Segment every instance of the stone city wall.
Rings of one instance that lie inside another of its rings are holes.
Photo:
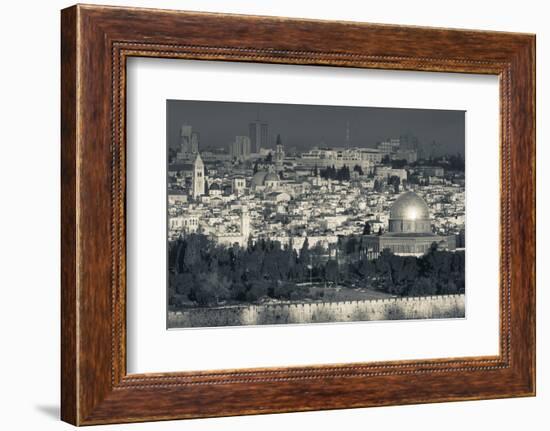
[[[279,324],[316,323],[385,320],[423,319],[438,318],[461,318],[465,316],[465,294],[435,296],[394,298],[374,300],[329,302],[293,303],[286,303],[240,306],[232,306],[204,308],[198,308],[175,312],[170,311],[168,317],[168,328],[229,326]]]

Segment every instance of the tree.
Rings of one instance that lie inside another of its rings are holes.
[[[319,174],[318,168],[316,163],[313,171],[313,176],[317,177]]]
[[[400,159],[396,160],[392,160],[391,162],[392,168],[396,169],[400,169],[404,168],[407,164],[407,160],[405,159]]]
[[[372,228],[369,222],[366,222],[364,226],[363,233],[363,235],[370,235],[371,233]]]
[[[373,187],[373,190],[378,193],[382,192],[383,186],[383,181],[382,181],[377,178],[378,179],[375,179]]]
[[[306,237],[301,247],[299,256],[300,260],[304,263],[309,264],[310,253],[309,248],[309,242],[307,237]]]
[[[358,251],[359,246],[359,242],[356,236],[350,236],[352,237],[348,237],[347,241],[345,243],[345,253],[348,255],[356,254]]]
[[[394,187],[394,191],[396,194],[399,193],[399,189],[401,182],[401,180],[399,176],[394,175],[392,176],[391,176],[388,182],[388,183]]]
[[[223,280],[218,279],[217,274],[213,273],[202,273],[197,277],[197,281],[193,287],[192,294],[200,306],[210,306],[218,304],[222,300],[226,299],[229,295],[228,283]]]
[[[356,171],[360,176],[364,175],[364,174],[363,170],[361,166],[356,164],[353,169],[355,173]]]
[[[177,273],[175,274],[170,274],[170,286],[173,287],[178,294],[186,296],[190,293],[193,282],[193,278],[191,274],[187,273]]]
[[[400,188],[399,184],[394,184],[394,192],[395,194],[399,194],[400,192]]]
[[[263,267],[263,271],[264,277],[273,280],[278,280],[286,278],[286,263],[287,263],[283,257],[284,254],[280,247],[280,243],[277,241],[270,241],[268,250],[266,251],[266,255],[264,261]]]
[[[356,263],[353,269],[361,279],[365,280],[371,275],[375,274],[375,266],[372,261],[365,256],[357,263]]]
[[[331,166],[326,168],[320,171],[320,176],[325,179],[340,180],[344,180],[345,172],[345,171],[344,167],[337,170],[334,165]],[[349,168],[348,170],[348,175],[349,173]]]
[[[393,292],[394,285],[392,276],[392,272],[391,261],[392,253],[387,249],[383,249],[378,258],[375,262],[375,268],[377,275],[377,287],[386,292]]]
[[[343,165],[341,168],[334,172],[334,176],[333,179],[335,179],[339,181],[349,181],[351,176],[350,173],[349,167],[347,165]]]
[[[338,270],[339,272],[338,264],[336,261],[331,259],[327,263],[325,267],[325,279],[330,282],[337,283],[338,279]]]
[[[260,280],[256,280],[251,283],[249,288],[246,294],[246,298],[248,302],[255,302],[264,297],[268,295],[268,283],[264,281]]]
[[[455,294],[459,291],[458,290],[456,283],[451,279],[449,280],[443,284],[441,290],[440,288],[440,293],[443,294]]]
[[[312,260],[312,256],[309,249],[309,242],[307,237],[306,237],[300,251],[299,255],[300,271],[304,279],[311,278],[312,272],[312,266],[311,268]]]
[[[306,237],[298,255],[291,242],[283,248],[279,242],[263,238],[254,243],[251,239],[245,247],[237,245],[229,247],[217,244],[205,235],[194,233],[169,243],[169,293],[168,304],[173,308],[189,307],[192,301],[197,306],[211,307],[229,301],[244,303],[258,302],[265,297],[290,300],[300,300],[314,296],[307,286],[299,286],[300,282],[323,279],[338,283],[342,282],[401,296],[416,296],[464,293],[465,283],[465,252],[439,250],[435,242],[425,255],[419,257],[395,255],[385,248],[376,259],[370,259],[368,254],[359,252],[365,248],[361,236],[340,237],[335,245],[337,256],[325,262],[326,250],[320,243],[311,248]]]
[[[436,293],[436,287],[430,278],[424,277],[420,277],[415,283],[412,288],[409,292],[409,296],[423,296],[432,295]]]
[[[400,177],[396,175],[392,175],[389,179],[389,184],[394,185],[400,185],[401,181]]]
[[[342,168],[343,172],[343,179],[347,181],[349,181],[351,177],[351,175],[349,167],[346,165],[345,164]]]
[[[383,233],[382,226],[380,226],[378,232],[378,236],[381,236]]]
[[[187,237],[183,262],[188,271],[192,272],[199,263],[200,255],[200,250],[201,250],[199,242],[197,235],[191,235]]]

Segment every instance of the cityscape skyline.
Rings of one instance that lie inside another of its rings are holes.
[[[167,105],[170,129],[175,132],[167,158],[168,327],[198,327],[432,318],[462,318],[465,314],[465,199],[464,112],[318,106],[196,102],[172,102]],[[445,136],[444,140],[422,147],[422,140],[430,142],[420,132],[431,138]],[[413,119],[415,126],[406,137],[402,129]],[[214,147],[217,139],[223,139],[223,152]],[[378,141],[372,133],[388,130]],[[354,126],[361,119],[361,128]]]
[[[276,136],[280,135],[286,148],[302,151],[317,147],[341,147],[374,148],[380,141],[407,136],[411,139],[417,138],[418,149],[437,156],[445,154],[464,154],[465,130],[465,111],[422,109],[283,104],[274,104],[238,102],[167,100],[167,139],[170,148],[177,148],[181,143],[180,129],[184,125],[190,125],[201,134],[201,150],[222,148],[228,152],[236,136],[250,136],[250,125],[255,122],[267,123],[267,148],[275,148]],[[252,151],[256,150],[253,142]]]

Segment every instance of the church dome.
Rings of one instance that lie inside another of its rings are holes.
[[[270,173],[266,175],[265,180],[266,181],[278,181],[279,179],[279,177],[274,173],[270,172]]]
[[[390,216],[389,231],[396,233],[405,233],[409,234],[416,233],[427,233],[431,232],[431,227],[429,209],[425,201],[414,192],[405,192],[399,196],[397,200],[393,204],[390,211]]]
[[[251,187],[263,186],[267,175],[268,175],[268,172],[264,171],[258,171],[257,173],[253,175],[251,182]]]
[[[251,186],[252,188],[265,186],[266,182],[270,182],[279,181],[279,179],[278,175],[272,172],[264,171],[258,171],[257,173],[253,175],[251,182]]]

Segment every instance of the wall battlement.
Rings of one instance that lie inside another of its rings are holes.
[[[342,322],[361,321],[420,319],[441,318],[465,318],[465,294],[459,294],[449,295],[376,299],[360,301],[311,302],[303,303],[286,302],[273,304],[249,305],[245,306],[241,305],[190,309],[182,311],[169,311],[168,316],[168,328],[203,327],[256,325]]]

